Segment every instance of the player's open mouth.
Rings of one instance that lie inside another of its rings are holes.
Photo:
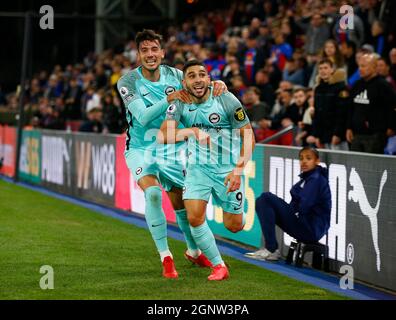
[[[196,91],[196,93],[201,94],[204,92],[204,85],[196,85],[198,86],[193,86],[194,91]]]

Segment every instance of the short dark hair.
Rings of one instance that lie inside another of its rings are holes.
[[[379,62],[377,61],[382,61],[388,66],[390,66],[390,64],[388,60],[385,58],[381,57],[376,61]]]
[[[306,89],[304,87],[301,87],[297,88],[293,90],[293,94],[294,94],[301,91],[305,94],[307,94]]]
[[[330,59],[326,58],[324,58],[319,61],[319,65],[326,64],[327,64],[331,67],[335,66],[334,65],[333,63]]]
[[[348,48],[352,48],[354,53],[355,52],[356,52],[357,47],[355,42],[348,39],[344,41]]]
[[[302,148],[299,152],[299,157],[302,153],[302,152],[306,151],[310,151],[315,155],[316,159],[319,159],[320,158],[319,153],[316,148],[310,146],[306,146]]]
[[[246,91],[247,92],[252,92],[258,96],[260,97],[261,93],[261,91],[258,87],[254,86],[249,87]]]
[[[138,50],[141,43],[148,40],[149,41],[156,41],[156,39],[159,43],[161,48],[163,47],[163,39],[162,35],[158,34],[154,31],[150,29],[145,29],[142,31],[137,33],[135,40]]]
[[[186,74],[187,69],[193,66],[201,66],[205,68],[206,71],[206,65],[201,61],[197,60],[193,59],[195,60],[191,60],[186,63],[185,64],[183,68],[183,74]]]

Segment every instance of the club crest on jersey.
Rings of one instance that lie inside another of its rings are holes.
[[[165,94],[168,95],[169,95],[175,92],[176,90],[176,88],[172,86],[168,86],[165,90]]]
[[[241,106],[240,108],[236,109],[234,115],[235,120],[240,121],[244,121],[246,117],[246,115],[244,110]]]
[[[140,167],[136,169],[136,175],[140,175],[142,172],[142,167]]]
[[[212,124],[215,124],[219,122],[221,117],[220,116],[220,115],[216,113],[212,113],[211,115],[210,113],[209,120]]]

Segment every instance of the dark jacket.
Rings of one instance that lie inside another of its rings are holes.
[[[349,94],[346,88],[345,79],[346,81],[346,74],[344,70],[338,69],[332,76],[328,82],[320,81],[315,89],[314,94],[315,113],[314,113],[312,126],[313,130],[312,135],[320,139],[321,143],[330,143],[333,135],[338,136],[343,142],[346,137],[346,124],[348,109],[348,98]]]
[[[313,232],[317,241],[324,236],[330,227],[331,207],[331,193],[328,181],[328,169],[318,166],[313,170],[300,174],[301,180],[293,186],[290,192],[292,197],[291,203],[290,204],[294,213],[298,212],[298,216],[301,221],[307,223],[309,227]]]
[[[353,87],[350,94],[350,102],[348,116],[348,121],[347,125],[348,129],[352,129],[355,134],[361,134],[365,135],[376,134],[385,134],[386,130],[394,127],[394,110],[396,106],[396,95],[391,85],[381,76],[377,76],[367,81],[360,79]]]
[[[93,120],[88,120],[84,122],[83,122],[79,129],[80,132],[85,132],[98,133],[102,133],[103,129],[103,124],[100,122]]]
[[[299,107],[294,103],[287,108],[284,114],[283,118],[288,118],[296,125],[303,120],[303,117],[305,112],[308,107],[308,103],[307,101],[300,107]]]
[[[271,109],[265,102],[261,102],[249,107],[245,107],[245,110],[248,117],[251,122],[258,122],[263,119],[267,119],[270,115]]]

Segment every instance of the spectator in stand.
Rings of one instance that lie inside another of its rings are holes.
[[[275,44],[273,45],[271,49],[271,53],[270,62],[274,64],[278,67],[281,72],[284,68],[287,60],[292,58],[293,52],[293,48],[289,45],[291,44],[286,43],[284,39],[284,35],[281,32],[277,31],[274,35]]]
[[[39,102],[39,100],[43,95],[42,89],[41,89],[39,80],[37,78],[33,78],[30,83],[30,87],[28,92],[29,100],[30,103],[35,104]]]
[[[393,79],[396,79],[396,48],[392,48],[394,49],[391,49],[389,54],[390,66],[390,74]]]
[[[310,24],[308,28],[306,33],[305,48],[305,52],[310,55],[315,55],[319,53],[320,49],[324,46],[325,42],[329,37],[330,34],[329,27],[323,17],[318,11],[311,16]]]
[[[260,90],[256,87],[249,87],[243,95],[242,100],[246,113],[248,117],[251,122],[253,129],[258,129],[260,121],[264,120],[269,118],[271,109],[268,105],[260,100]]]
[[[293,89],[293,84],[287,81],[282,81],[279,83],[279,87],[276,92],[276,98],[274,106],[272,107],[271,114],[271,118],[273,118],[278,114],[284,112],[284,104],[282,101],[281,96],[283,91],[287,91],[291,93],[292,93]],[[285,97],[285,94],[283,98],[284,100],[286,96],[286,103],[289,99],[287,93]],[[291,94],[290,96],[290,101],[291,99]]]
[[[50,99],[52,99],[61,96],[61,92],[62,94],[61,88],[59,84],[58,77],[54,74],[52,74],[48,82],[48,85],[44,92],[44,96]]]
[[[98,63],[95,67],[95,83],[97,88],[99,89],[107,86],[108,79],[105,73],[105,72],[104,68],[102,64]]]
[[[302,120],[298,124],[298,132],[295,138],[295,141],[297,145],[302,146],[308,146],[309,144],[307,140],[307,139],[312,133],[312,120],[314,113],[314,98],[313,96],[309,96],[306,91],[306,93],[308,106],[304,113]],[[314,146],[314,140],[312,146]]]
[[[286,111],[284,115],[284,118],[288,118],[292,121],[294,125],[298,126],[303,119],[305,112],[308,107],[307,96],[305,90],[305,88],[298,88],[293,90],[293,102],[290,106]]]
[[[347,72],[347,78],[350,78],[358,69],[358,67],[355,56],[356,54],[356,44],[353,42],[349,40],[342,42],[339,47],[340,51],[343,56],[343,60],[344,59]]]
[[[318,82],[314,92],[315,96],[314,101],[315,107],[315,112],[313,117],[312,130],[312,134],[315,138],[316,147],[337,150],[348,150],[348,145],[345,140],[347,111],[348,101],[349,94],[346,87],[346,72],[342,69],[335,69],[332,61],[328,59],[324,59],[319,62],[319,73]]]
[[[329,59],[333,64],[333,68],[336,70],[340,68],[345,69],[345,65],[343,57],[341,52],[337,44],[334,39],[330,39],[325,42],[324,46],[321,51],[319,57],[320,61],[324,59]],[[310,78],[309,87],[314,87],[317,82],[318,68],[319,67],[318,63],[317,63],[314,68]]]
[[[396,90],[396,80],[392,78],[392,77],[390,74],[390,67],[388,63],[385,58],[379,58],[377,62],[377,71],[379,75],[380,76],[384,77],[386,81],[390,83],[393,89]]]
[[[247,50],[244,56],[244,64],[243,62],[244,68],[245,77],[249,85],[254,84],[255,76],[256,71],[264,66],[265,60],[264,52],[262,48],[257,48],[257,40],[256,35],[250,34],[247,40]]]
[[[356,45],[356,47],[361,47],[364,42],[365,44],[365,28],[362,19],[354,12],[353,19],[353,28],[342,28],[340,22],[342,17],[340,14],[337,20],[332,31],[333,33],[333,37],[336,39],[337,43],[341,43],[347,40],[353,41]],[[341,1],[339,7],[346,5],[350,5],[349,1]]]
[[[231,79],[236,76],[242,76],[243,78],[243,72],[238,60],[235,56],[230,56],[228,57],[227,58],[227,63],[223,70],[221,79],[226,83],[227,87],[229,87],[233,84],[231,84]]]
[[[266,62],[264,69],[265,73],[266,71],[269,77],[269,82],[274,89],[275,91],[277,87],[278,88],[282,80],[282,73],[277,66],[277,65],[271,62],[272,59],[270,57]]]
[[[56,109],[55,106],[51,105],[52,104],[47,104],[45,108],[41,110],[43,111],[41,116],[40,123],[40,127],[44,129],[63,130],[65,130],[65,120],[60,115],[61,111]]]
[[[354,151],[383,154],[388,134],[389,137],[394,134],[395,122],[396,94],[389,83],[377,73],[377,57],[373,54],[364,54],[359,61],[359,69],[361,80],[357,81],[351,90],[348,117],[346,138],[351,144],[351,150]]]
[[[195,36],[195,34],[192,29],[191,22],[187,21],[182,24],[182,30],[178,33],[176,37],[178,42],[183,43],[190,43],[194,40]]]
[[[279,90],[279,109],[276,113],[274,109],[273,109],[269,119],[261,125],[265,128],[268,128],[272,130],[278,130],[287,127],[293,123],[288,116],[289,109],[294,102],[293,99],[293,93],[292,89],[288,89],[284,90]]]
[[[118,96],[114,97],[111,92],[104,95],[103,102],[103,124],[104,128],[103,132],[109,133],[118,134],[123,132],[125,123],[124,118],[121,107],[121,104]]]
[[[364,45],[363,47],[357,50],[355,57],[356,63],[359,64],[359,61],[363,55],[373,53],[374,51],[371,45]],[[350,87],[352,87],[357,81],[361,79],[360,74],[359,68],[358,68],[353,75],[349,77],[347,82]]]
[[[122,75],[121,70],[122,70],[121,66],[117,63],[114,63],[113,67],[112,68],[112,74],[110,78],[110,85],[113,90],[113,95],[115,95],[117,94],[116,85],[117,87],[117,82]]]
[[[87,120],[85,120],[82,124],[79,129],[80,132],[101,133],[102,133],[103,129],[103,121],[102,123],[103,116],[102,107],[96,100],[92,99],[88,101],[87,106]]]
[[[270,31],[267,23],[266,22],[262,22],[259,28],[259,34],[257,38],[257,45],[259,48],[263,48],[264,52],[266,56],[269,56],[271,44],[270,41]]]
[[[375,20],[371,27],[371,31],[372,39],[371,43],[375,49],[375,51],[378,55],[382,56],[384,52],[385,48],[385,47],[384,24],[380,21],[379,20]]]
[[[243,94],[247,88],[247,87],[242,76],[240,75],[236,75],[231,78],[231,88],[228,89],[240,100],[242,99]]]
[[[178,69],[182,71],[185,64],[186,63],[184,59],[175,59],[173,62],[173,66],[177,69]]]
[[[199,24],[196,29],[196,32],[195,41],[199,42],[201,45],[205,46],[216,42],[216,38],[215,38],[214,34],[211,33],[209,27],[203,24]]]
[[[73,77],[69,81],[69,85],[67,90],[65,94],[65,112],[66,118],[72,120],[76,120],[81,119],[81,103],[82,91],[81,87],[77,84],[77,79]]]
[[[135,41],[131,40],[132,41],[129,41],[125,47],[123,55],[133,64],[135,64],[137,60],[137,50]]]
[[[283,71],[283,80],[288,81],[296,85],[304,86],[305,84],[305,68],[304,70],[305,64],[303,58],[298,59],[292,58],[291,57],[286,63],[285,67]]]
[[[221,54],[221,50],[218,45],[211,45],[209,48],[209,55],[208,59],[204,60],[204,62],[207,68],[208,72],[210,76],[213,81],[218,80],[220,80],[221,76],[222,73],[226,64],[226,61]]]
[[[84,118],[86,117],[88,102],[92,99],[94,98],[96,88],[93,86],[89,86],[83,94],[81,98],[81,112],[82,118]]]
[[[231,25],[236,26],[241,26],[246,25],[250,23],[251,19],[247,13],[246,7],[246,3],[242,2],[233,2],[230,8],[230,12],[229,13]]]
[[[274,105],[275,101],[275,92],[270,82],[268,73],[263,69],[261,69],[257,71],[255,78],[256,87],[260,90],[261,94],[259,99],[271,107],[271,110]]]

